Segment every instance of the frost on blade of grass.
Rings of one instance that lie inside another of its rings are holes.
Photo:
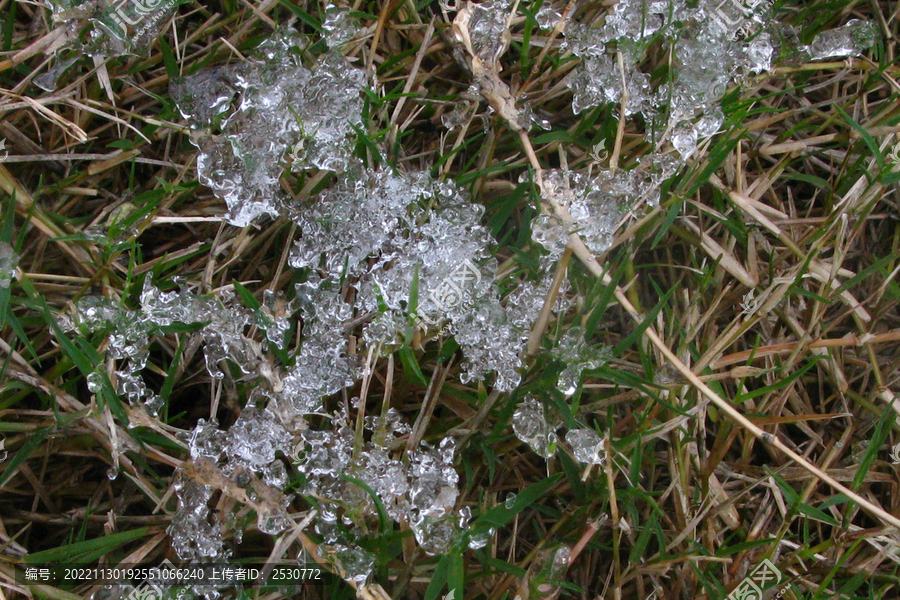
[[[283,32],[262,43],[256,51],[256,57],[239,64],[208,69],[172,82],[171,92],[182,114],[197,131],[192,140],[200,149],[197,165],[199,179],[227,203],[230,223],[244,227],[261,214],[277,214],[285,197],[278,183],[288,161],[293,170],[313,168],[335,171],[346,169],[353,127],[361,122],[361,93],[365,80],[364,71],[351,66],[341,55],[332,52],[321,56],[311,69],[303,65],[298,54],[291,48],[304,46],[302,38],[294,32]]]
[[[533,396],[529,395],[521,402],[517,406],[512,418],[512,425],[514,432],[519,439],[527,444],[536,453],[547,460],[556,453],[558,439],[555,426],[551,426],[546,418],[543,404]]]
[[[15,275],[17,264],[18,266],[19,257],[10,244],[6,242],[0,241],[0,288],[5,289],[9,288],[12,280]]]

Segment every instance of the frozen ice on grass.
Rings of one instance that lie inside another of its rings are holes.
[[[565,436],[565,440],[572,449],[574,455],[577,460],[582,463],[598,465],[603,463],[606,458],[606,453],[603,440],[593,429],[582,428],[569,430]]]
[[[355,37],[357,30],[350,15],[350,9],[347,7],[337,6],[333,4],[328,4],[325,8],[325,18],[322,25],[325,40],[329,47],[334,48],[338,48]]]
[[[567,396],[573,395],[578,389],[583,371],[597,369],[608,363],[613,356],[608,348],[598,349],[591,346],[585,341],[583,328],[579,326],[571,326],[560,339],[554,352],[555,356],[563,361],[567,365],[559,376],[558,387]]]
[[[819,60],[829,58],[857,57],[876,43],[878,36],[878,30],[873,22],[854,19],[841,27],[821,32],[814,38],[808,49],[812,60]]]
[[[6,242],[0,241],[0,289],[8,289],[12,280],[15,275],[17,265],[19,261],[19,257],[10,244]]]
[[[225,548],[220,523],[208,504],[215,490],[210,486],[199,483],[187,475],[178,473],[175,480],[175,490],[180,506],[173,516],[168,532],[172,539],[172,544],[178,555],[185,560],[210,563],[219,562],[226,562],[230,553]]]
[[[353,128],[361,123],[362,98],[365,76],[361,69],[351,66],[344,57],[334,52],[322,55],[311,69],[303,65],[299,54],[291,49],[305,46],[301,35],[287,29],[268,39],[257,48],[256,56],[242,63],[208,69],[172,82],[171,93],[183,115],[197,131],[192,140],[200,149],[197,165],[199,179],[227,203],[229,222],[241,228],[262,214],[278,214],[285,198],[278,183],[287,163],[295,170],[314,168],[339,172],[347,167]]]
[[[543,29],[551,29],[555,27],[562,17],[563,16],[550,5],[546,4],[540,9],[536,15],[536,20],[539,26]]]
[[[555,426],[551,426],[546,418],[543,404],[533,396],[527,395],[523,401],[518,404],[512,418],[512,425],[515,435],[541,457],[549,459],[556,453],[558,440]]]
[[[621,103],[624,88],[628,91],[627,115],[642,115],[645,122],[660,134],[660,139],[669,139],[682,156],[689,156],[696,147],[698,137],[705,137],[713,128],[710,123],[694,124],[698,115],[707,115],[718,108],[730,82],[741,80],[751,73],[770,70],[780,49],[773,40],[771,21],[771,2],[703,2],[693,8],[684,0],[619,0],[600,28],[572,22],[566,25],[564,48],[580,58],[582,63],[567,79],[573,94],[573,112],[580,113],[600,105]],[[809,46],[798,49],[812,60],[860,55],[877,40],[877,29],[869,22],[855,20],[842,27],[820,33]],[[651,85],[649,74],[640,70],[646,50],[661,43],[672,53],[672,76],[654,89]]]
[[[478,4],[470,3],[471,16],[469,22],[469,32],[473,51],[485,66],[495,66],[509,41],[509,33],[507,27],[511,3],[507,0],[487,0]]]
[[[66,24],[72,45],[83,48],[89,54],[106,57],[112,57],[123,54],[140,54],[146,52],[160,36],[161,29],[177,9],[178,0],[117,1],[113,2],[90,0],[44,0],[44,5],[51,11],[53,22]]]
[[[318,550],[320,557],[335,566],[343,579],[354,582],[360,587],[364,585],[374,569],[376,557],[371,553],[357,546],[350,546],[343,544],[322,544]]]
[[[364,326],[363,339],[369,344],[380,344],[388,352],[400,346],[410,324],[410,312],[420,327],[437,329],[437,325],[447,322],[465,357],[464,382],[477,380],[492,372],[497,373],[495,388],[509,391],[518,383],[521,350],[528,335],[524,328],[510,322],[510,308],[502,307],[495,279],[497,264],[490,256],[492,237],[480,223],[484,208],[471,202],[462,190],[453,183],[434,181],[425,173],[394,174],[388,170],[349,168],[335,186],[323,192],[315,202],[291,210],[300,234],[288,262],[295,268],[313,270],[315,283],[323,290],[336,288],[340,279],[349,276],[356,291],[354,304],[359,313],[376,315]],[[321,312],[329,315],[339,306],[348,311],[330,322],[325,331],[341,331],[342,324],[351,318],[351,307],[336,298],[329,304],[311,297],[325,293],[309,288],[310,301],[301,300],[314,319]],[[415,310],[409,305],[415,280],[419,298]],[[331,347],[344,343],[341,335]]]

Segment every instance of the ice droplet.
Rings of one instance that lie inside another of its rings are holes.
[[[563,16],[549,4],[542,7],[537,13],[536,18],[538,25],[543,29],[553,29]]]
[[[555,454],[558,440],[554,427],[550,426],[545,416],[543,405],[535,398],[529,395],[519,404],[512,418],[512,426],[517,437],[528,445],[536,453],[547,460]]]
[[[697,145],[698,133],[693,124],[686,122],[682,122],[677,125],[672,133],[671,140],[674,147],[683,157],[687,157],[694,153]]]
[[[571,446],[574,456],[579,462],[598,465],[605,461],[606,455],[603,439],[594,431],[590,429],[583,428],[570,430],[565,437],[566,442]]]
[[[483,548],[490,542],[496,532],[496,528],[488,528],[487,530],[479,532],[474,532],[470,534],[467,544],[470,549],[475,550]]]
[[[15,275],[16,268],[19,261],[19,257],[10,244],[0,241],[0,289],[8,289],[12,279]]]

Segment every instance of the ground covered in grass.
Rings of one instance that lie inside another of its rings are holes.
[[[897,8],[893,2],[487,0],[483,3],[394,0],[329,4],[311,0],[0,2],[0,598],[133,598],[601,599],[900,598],[899,286],[900,87],[896,62]],[[218,585],[207,579],[160,587],[143,572],[47,579],[40,569],[63,565],[99,568],[157,567],[173,565],[300,566],[323,576],[319,582]]]

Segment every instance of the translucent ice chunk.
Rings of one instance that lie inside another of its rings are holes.
[[[544,414],[544,407],[534,396],[527,396],[517,407],[512,419],[513,430],[519,439],[529,445],[534,452],[547,460],[555,454],[558,440],[554,427],[549,425]]]
[[[63,22],[76,32],[88,25],[92,28],[90,36],[78,36],[70,33],[73,40],[86,39],[85,47],[88,53],[105,56],[112,56],[125,53],[138,54],[146,51],[159,36],[161,27],[177,8],[178,0],[150,0],[143,2],[106,2],[98,4],[79,0],[43,0],[53,13],[54,22]]]
[[[508,43],[509,35],[507,27],[507,21],[509,16],[510,4],[508,0],[487,0],[478,4],[470,3],[471,15],[469,22],[469,32],[474,52],[485,65],[495,65]]]
[[[821,32],[813,40],[808,49],[812,60],[831,58],[852,57],[861,55],[864,51],[874,45],[878,36],[878,31],[874,24],[868,21],[853,19],[842,27]]]
[[[671,138],[672,143],[676,150],[684,157],[690,156],[697,147],[698,133],[694,125],[688,122],[682,122],[676,126],[672,133]]]
[[[374,569],[375,556],[360,547],[352,547],[342,544],[320,546],[319,553],[321,558],[335,564],[342,578],[348,581],[353,581],[360,587],[364,585]]]
[[[576,459],[580,462],[590,464],[602,464],[605,460],[606,456],[604,444],[602,438],[591,429],[574,429],[567,432],[565,438],[566,442],[571,446]]]
[[[347,167],[349,142],[355,126],[361,122],[362,101],[360,95],[366,77],[363,71],[350,65],[343,57],[333,53],[323,55],[312,70],[304,67],[290,47],[305,45],[297,32],[280,32],[259,46],[257,57],[236,65],[205,70],[172,82],[171,92],[181,112],[196,128],[213,130],[192,138],[200,149],[197,166],[199,178],[225,201],[229,209],[229,219],[235,226],[246,226],[259,215],[278,212],[277,204],[282,195],[278,182],[287,161],[295,171],[311,167],[338,171]]]
[[[569,397],[577,391],[583,371],[597,369],[606,364],[613,357],[608,349],[599,349],[591,347],[584,339],[584,332],[583,328],[576,326],[570,328],[560,339],[554,354],[558,358],[566,363],[565,369],[561,372],[558,382],[559,389]]]
[[[766,32],[755,37],[750,41],[745,50],[746,55],[749,61],[749,67],[752,72],[762,72],[770,70],[772,66],[775,49],[772,42],[771,36]]]
[[[345,7],[340,7],[333,4],[328,4],[325,9],[325,19],[322,25],[323,34],[328,45],[333,48],[336,48],[352,39],[356,33],[356,29],[350,16],[349,8]]]
[[[536,18],[538,25],[543,29],[551,29],[555,27],[562,17],[560,13],[554,9],[551,5],[547,4],[542,7],[537,13]]]
[[[15,275],[16,268],[20,259],[10,244],[0,241],[0,288],[9,288],[11,280]]]
[[[267,409],[245,408],[236,422],[229,430],[229,439],[225,449],[228,456],[232,459],[243,463],[254,469],[260,469],[275,460],[276,452],[280,451],[286,454],[290,452],[290,436],[272,412]]]

